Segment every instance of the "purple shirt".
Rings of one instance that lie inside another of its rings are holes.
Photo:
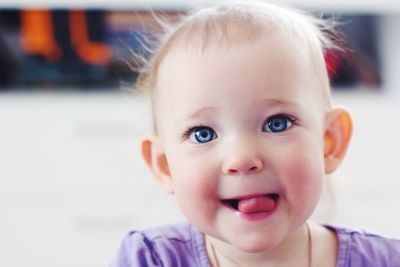
[[[137,231],[131,231],[126,235],[116,256],[110,267],[134,267],[138,266],[143,267],[157,266],[170,267],[211,267],[208,258],[205,245],[204,236],[200,231],[193,226],[187,223],[153,228],[141,232]],[[326,226],[336,231],[339,243],[337,262],[336,267],[400,267],[400,240],[390,239],[362,231],[356,230],[352,230],[335,226]]]

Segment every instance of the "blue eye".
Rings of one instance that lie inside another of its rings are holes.
[[[263,131],[268,132],[273,132],[275,133],[284,131],[291,127],[294,120],[294,119],[286,115],[280,114],[276,115],[275,115],[268,118],[263,127]]]
[[[211,141],[215,139],[217,136],[215,132],[212,128],[204,126],[200,127],[196,127],[190,130],[189,133],[189,140],[195,143],[206,143]]]

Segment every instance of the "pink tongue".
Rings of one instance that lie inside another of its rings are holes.
[[[264,196],[256,196],[258,197],[253,197],[240,200],[239,201],[238,206],[238,210],[241,212],[246,213],[250,213],[267,212],[273,210],[276,204],[274,200],[272,198]]]

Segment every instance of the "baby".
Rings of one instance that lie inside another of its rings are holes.
[[[335,171],[344,157],[352,132],[352,121],[346,109],[331,107],[330,88],[323,52],[336,47],[325,32],[323,22],[293,9],[269,3],[248,1],[238,2],[231,1],[214,7],[202,9],[180,21],[165,37],[140,76],[137,87],[150,91],[153,106],[154,131],[143,138],[142,151],[144,159],[160,185],[169,193],[173,194],[188,223],[158,227],[141,231],[133,231],[128,234],[111,266],[227,267],[231,266],[352,267],[400,266],[400,241],[335,226],[325,226],[307,222],[319,200],[326,175]]]

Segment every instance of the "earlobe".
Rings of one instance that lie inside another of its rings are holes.
[[[325,173],[329,174],[336,170],[339,165],[343,159],[348,147],[351,138],[352,132],[352,122],[351,117],[347,110],[340,108],[336,108],[328,113],[327,118],[327,124],[324,135],[325,148],[324,149],[325,169]]]
[[[170,173],[168,164],[164,149],[157,135],[153,134],[147,134],[142,137],[141,144],[141,150],[142,156],[147,165],[151,171],[153,175],[157,181],[165,191],[172,194],[174,193],[173,186],[172,178]]]

